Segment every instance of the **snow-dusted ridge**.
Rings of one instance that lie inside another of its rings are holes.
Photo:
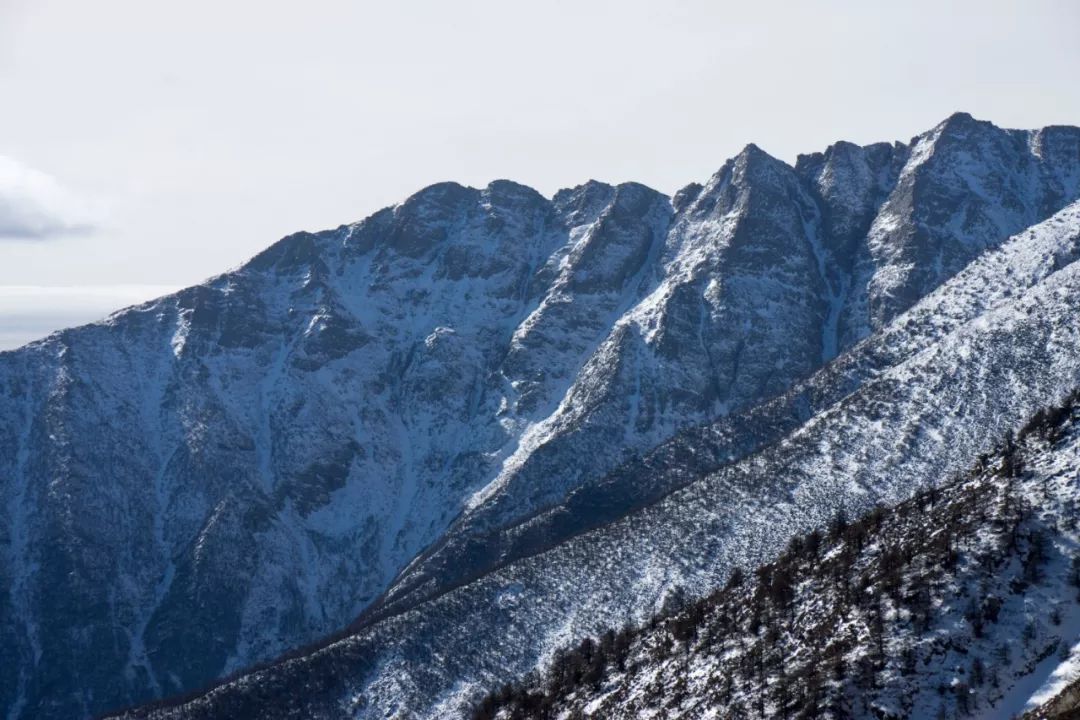
[[[243,677],[172,711],[163,710],[153,716],[216,717],[238,709],[270,715],[300,712],[312,717],[453,717],[467,712],[482,690],[546,662],[555,650],[576,638],[650,616],[676,587],[695,596],[723,584],[733,564],[752,566],[778,552],[792,534],[826,523],[841,502],[853,513],[876,502],[902,501],[931,477],[945,477],[965,469],[1009,429],[1020,427],[1035,410],[1055,404],[1080,385],[1080,360],[1072,350],[1080,340],[1074,319],[1080,303],[1080,264],[1075,262],[1076,208],[1071,206],[1030,233],[1023,233],[829,365],[802,387],[777,400],[795,415],[775,442],[746,456],[704,462],[669,457],[627,472],[618,482],[677,488],[659,500],[583,533],[557,527],[562,539],[500,564],[497,556],[488,573],[429,595],[404,595],[394,610],[361,623],[350,636],[323,649]],[[715,438],[708,429],[690,434],[706,442],[677,444],[673,453],[719,455],[710,443],[724,447],[723,420]],[[466,563],[490,546],[492,535],[475,532],[450,556]],[[982,288],[999,278],[1010,287],[980,298]],[[950,306],[938,324],[926,320],[942,312],[935,304]],[[766,430],[773,415],[765,412],[761,427]],[[670,467],[675,477],[655,479]]]
[[[847,351],[1003,239],[1053,214],[1080,195],[1080,130],[1012,131],[957,115],[909,145],[837,146],[787,167],[752,145],[705,183],[670,199],[643,186],[590,183],[548,198],[503,180],[481,189],[441,183],[351,226],[286,237],[237,271],[0,357],[0,576],[13,591],[0,595],[0,665],[19,669],[0,678],[0,709],[14,717],[72,717],[191,688],[341,628],[381,597],[382,624],[363,620],[367,638],[413,623],[411,607],[432,596],[440,609],[465,596],[486,607],[487,584],[541,562],[559,564],[581,547],[575,518],[529,550],[537,559],[506,566],[494,536],[556,507],[683,429],[717,421],[787,392],[839,352],[826,369],[837,385],[803,385],[822,402],[789,405],[781,432],[744,433],[729,462],[782,437],[818,413],[804,433],[849,432],[868,438],[863,404],[908,381],[925,395],[948,362],[974,369],[992,335],[1022,336],[1006,314],[1022,310],[1061,330],[1044,345],[1016,349],[1017,372],[1034,387],[1030,402],[1049,397],[1073,370],[1061,351],[1071,339],[1066,310],[1072,282],[1066,253],[1055,285],[1034,276],[1020,297],[969,311],[987,324],[923,333],[921,361],[884,349],[848,365]],[[350,690],[405,709],[458,701],[497,666],[507,673],[536,659],[555,639],[654,601],[692,559],[664,545],[672,527],[661,513],[692,490],[653,501],[684,482],[660,473],[624,473],[622,488],[645,488],[605,504],[610,521],[646,504],[656,545],[624,544],[648,570],[619,599],[525,575],[498,589],[499,607],[580,597],[512,656],[464,654],[457,669],[430,669],[420,659],[460,641],[438,635],[460,627],[467,611],[434,611],[446,628],[384,643],[376,674]],[[1024,399],[998,418],[975,417],[926,439],[910,472],[952,442],[960,455],[975,448],[977,423],[1004,426],[1027,407]],[[700,523],[710,542],[739,545],[742,529],[705,511]],[[1006,387],[973,374],[953,399]],[[927,398],[911,396],[904,412],[930,426]],[[827,450],[820,447],[798,461],[810,473]],[[447,577],[430,558],[458,565],[464,575]],[[724,570],[717,563],[694,581],[705,585]],[[623,532],[629,518],[595,532]],[[484,579],[446,594],[477,574]],[[886,455],[874,471],[896,466]],[[859,387],[858,399],[834,404]]]
[[[946,339],[952,331],[1019,297],[1080,257],[1080,203],[1074,203],[1043,223],[1019,234],[985,255],[881,331],[850,350],[843,357],[776,398],[707,425],[683,432],[636,461],[631,461],[610,474],[586,481],[561,501],[495,530],[483,529],[486,552],[501,563],[546,548],[575,533],[613,519],[635,507],[647,504],[694,478],[713,471],[767,445],[801,426],[808,418],[826,410],[863,385]],[[477,573],[477,567],[462,563],[473,527],[463,522],[442,538],[440,545],[414,561],[381,602],[393,608],[416,600],[411,588],[432,576],[444,578],[425,592],[452,585]]]

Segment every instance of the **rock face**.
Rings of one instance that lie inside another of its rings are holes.
[[[436,713],[465,702],[490,678],[528,668],[565,631],[584,631],[651,606],[676,582],[699,588],[725,575],[731,547],[769,552],[739,517],[766,504],[782,515],[803,502],[798,523],[785,515],[774,529],[777,538],[819,517],[838,492],[900,498],[923,467],[979,452],[987,424],[999,430],[1078,379],[1071,355],[1077,207],[1057,212],[1080,196],[1080,129],[1009,131],[958,114],[906,145],[835,146],[788,166],[750,145],[702,186],[690,185],[672,199],[640,185],[589,183],[548,198],[504,180],[480,190],[442,183],[349,227],[286,237],[237,271],[0,357],[0,623],[0,710],[10,717],[78,717],[194,688],[356,622],[345,672],[334,672],[301,712],[335,714],[346,697],[364,697],[370,713]],[[943,398],[964,407],[964,422],[945,423]],[[1054,214],[1032,236],[1008,237]],[[877,437],[887,426],[893,447],[880,453]],[[1001,393],[1004,410],[987,406],[985,393]],[[691,516],[695,548],[680,543]],[[587,541],[609,549],[583,556]]]

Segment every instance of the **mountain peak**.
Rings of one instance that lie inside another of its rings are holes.
[[[694,182],[688,184],[677,191],[672,198],[672,203],[675,210],[679,211],[693,203],[703,190],[703,184]]]
[[[966,112],[955,112],[937,125],[934,131],[940,139],[948,139],[965,140],[975,133],[995,132],[1004,134],[1005,132],[989,121],[978,120]]]
[[[950,125],[967,124],[981,122],[986,122],[976,120],[970,113],[963,111],[956,111],[948,116],[945,120],[942,121],[942,124]]]
[[[494,205],[517,209],[547,205],[549,201],[532,187],[505,179],[498,179],[490,182],[482,192],[483,197]]]
[[[776,158],[761,148],[755,143],[752,142],[745,145],[741,151],[736,155],[734,159],[737,163],[742,162],[749,164],[777,164],[789,167],[786,163]]]
[[[455,181],[443,181],[426,186],[404,200],[397,208],[435,207],[440,206],[447,207],[475,199],[479,191],[474,188],[463,185]]]

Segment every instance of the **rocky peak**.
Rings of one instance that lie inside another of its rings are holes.
[[[416,193],[394,209],[394,226],[386,242],[386,246],[407,257],[417,257],[429,251],[447,239],[454,224],[460,220],[463,214],[476,205],[479,199],[479,191],[450,182],[430,186]]]
[[[1046,195],[1039,166],[1042,161],[1033,153],[1027,133],[999,129],[990,123],[974,120],[970,115],[959,113],[912,141],[912,153],[868,235],[861,266],[866,279],[858,278],[859,291],[865,293],[866,315],[861,334],[888,321],[987,248],[993,247],[1011,234],[1045,217]],[[1048,160],[1053,165],[1062,160],[1075,167],[1080,157]]]
[[[676,212],[680,212],[691,203],[695,201],[702,191],[704,186],[699,183],[690,183],[677,191],[672,199],[672,205]]]
[[[615,191],[613,186],[590,179],[588,182],[573,188],[560,190],[555,195],[552,201],[558,214],[569,227],[578,227],[586,225],[594,220],[604,208],[608,206]]]
[[[812,186],[820,198],[825,216],[825,232],[836,249],[848,248],[853,241],[866,234],[873,217],[895,182],[899,167],[906,154],[906,147],[900,144],[878,143],[866,146],[860,146],[847,142],[838,142],[821,153],[799,156],[795,171]]]
[[[494,207],[505,208],[506,211],[527,211],[537,207],[546,207],[550,202],[533,188],[508,180],[501,179],[490,182],[480,194],[483,202]]]
[[[1080,128],[1068,126],[1050,126],[1029,134],[1029,144],[1032,152],[1039,160],[1042,187],[1044,191],[1041,205],[1039,209],[1040,215],[1047,216],[1074,198],[1080,197]]]

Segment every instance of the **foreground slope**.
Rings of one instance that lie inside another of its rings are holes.
[[[578,489],[607,485],[613,471],[684,429],[750,409],[808,376],[1010,235],[1049,216],[1080,195],[1080,130],[1006,131],[959,113],[909,143],[860,147],[842,143],[789,167],[750,145],[704,185],[690,185],[671,199],[637,184],[589,183],[549,198],[504,180],[481,190],[441,183],[352,226],[286,238],[232,274],[0,356],[0,580],[0,665],[16,669],[0,678],[0,709],[12,717],[72,717],[193,688],[340,628],[364,611],[363,627],[416,606],[517,557],[533,554],[649,503],[701,472],[625,472],[599,514],[580,511],[504,555],[500,538],[583,496]],[[737,445],[708,455],[734,460],[770,444],[903,359],[865,356],[856,379],[813,386],[823,402],[791,408],[778,432],[765,411]],[[1033,401],[1050,393],[1049,381],[1036,377]],[[1062,372],[1060,357],[1046,357],[1047,372]],[[970,368],[971,356],[949,361]]]
[[[796,538],[777,560],[735,577],[725,589],[638,626],[588,639],[558,654],[548,673],[492,692],[476,707],[475,718],[747,718],[751,717],[860,718],[1008,717],[1056,698],[1044,711],[1069,703],[1067,687],[1080,663],[1080,529],[1080,410],[1076,394],[1065,407],[1039,415],[1017,441],[1008,438],[965,479],[939,484],[932,481],[913,499],[887,510],[880,508],[854,522],[836,516],[827,527]]]
[[[314,717],[451,717],[467,714],[483,690],[545,664],[557,649],[577,637],[649,618],[673,594],[702,595],[725,582],[734,566],[752,567],[776,555],[793,535],[827,523],[841,505],[854,514],[879,502],[895,502],[911,496],[929,480],[965,470],[1009,430],[1019,428],[1038,409],[1056,404],[1080,384],[1080,360],[1072,350],[1080,340],[1074,319],[1080,304],[1079,222],[1075,205],[1030,232],[1021,233],[878,332],[901,357],[897,364],[869,375],[851,394],[818,411],[778,441],[745,458],[689,478],[680,474],[695,463],[671,463],[678,477],[667,480],[675,490],[625,517],[499,565],[483,576],[361,625],[345,639],[238,679],[173,708],[144,709],[133,717],[225,717],[238,712],[277,718],[298,714]],[[929,324],[939,331],[924,335]]]

